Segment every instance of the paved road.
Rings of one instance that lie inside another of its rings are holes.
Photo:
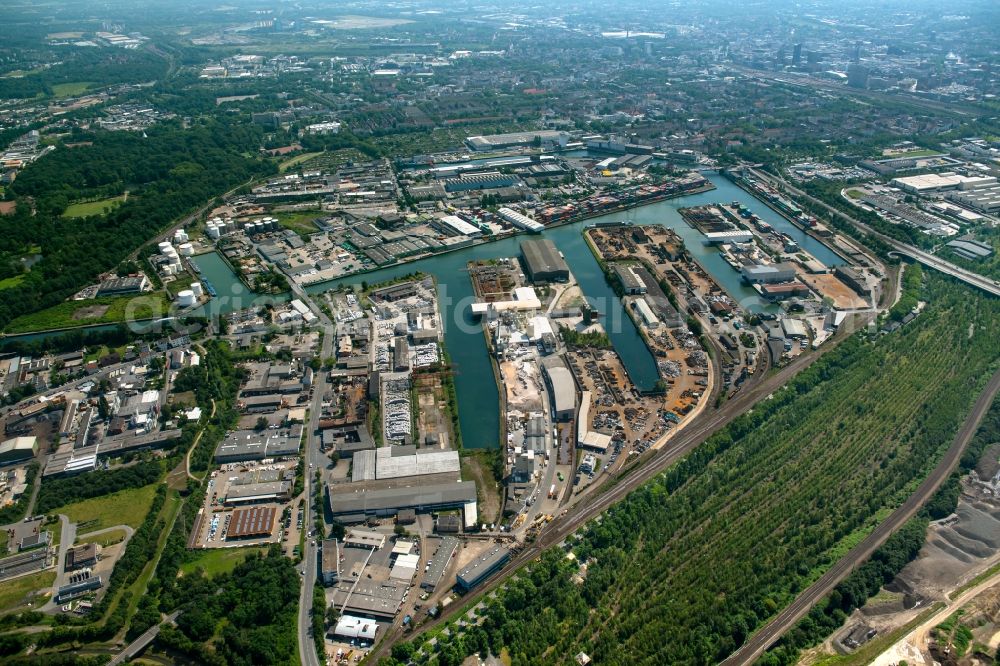
[[[128,645],[122,652],[117,655],[109,662],[109,666],[115,666],[126,663],[142,652],[157,636],[163,623],[162,622],[154,625]],[[179,610],[174,612],[166,618],[166,622],[173,623],[182,611]]]
[[[322,400],[328,381],[328,370],[320,370],[313,375],[313,396],[310,406],[310,414],[306,434],[304,455],[306,463],[304,485],[304,505],[303,530],[309,531],[313,529],[315,512],[323,509],[313,505],[314,484],[313,477],[316,470],[324,470],[329,461],[320,450],[319,420],[322,410]],[[300,657],[304,666],[319,666],[326,661],[317,656],[312,631],[312,597],[318,571],[317,548],[312,545],[312,538],[307,538],[301,566],[303,571],[298,614],[298,644]],[[333,323],[301,287],[292,281],[292,290],[316,315],[322,327],[320,359],[331,358],[334,336]]]
[[[633,490],[675,463],[695,449],[709,437],[782,386],[849,335],[846,331],[836,335],[818,352],[801,355],[786,366],[777,370],[757,384],[739,393],[716,411],[707,414],[676,434],[662,449],[650,451],[633,466],[622,471],[614,478],[617,482],[593,493],[569,510],[566,516],[554,520],[535,542],[521,550],[503,569],[501,573],[464,597],[461,603],[452,604],[435,619],[427,622],[419,627],[420,634],[449,621],[460,609],[490,593],[503,583],[507,577],[540,555],[542,551],[557,544],[591,520],[625,497]],[[387,633],[364,662],[372,665],[385,655],[401,634],[401,629],[395,628]],[[417,640],[417,635],[409,637]]]
[[[752,663],[840,582],[850,574],[856,566],[862,563],[900,527],[916,513],[931,497],[952,472],[989,409],[1000,387],[1000,370],[991,379],[979,397],[954,439],[944,457],[914,493],[867,537],[842,558],[818,580],[803,592],[787,607],[753,636],[738,651],[722,662],[720,666],[741,666]]]
[[[782,187],[792,194],[822,207],[832,214],[891,246],[895,252],[915,260],[924,265],[956,278],[974,287],[982,290],[994,296],[1000,296],[1000,282],[962,268],[937,256],[896,240],[877,231],[865,224],[822,201],[791,185],[787,181],[753,170],[754,174],[774,185]]]

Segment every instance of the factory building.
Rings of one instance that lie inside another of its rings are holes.
[[[229,434],[218,446],[215,453],[215,462],[220,463],[258,461],[267,458],[284,458],[298,455],[302,431],[302,425],[296,424],[285,430],[266,430],[262,431],[240,430]]]
[[[456,586],[462,591],[469,591],[481,583],[494,573],[503,567],[510,558],[510,550],[506,546],[498,545],[489,550],[486,554],[478,558],[464,568],[458,573]]]
[[[508,207],[502,207],[497,211],[500,217],[515,227],[533,233],[539,233],[544,230],[544,225]]]
[[[516,176],[495,171],[463,175],[456,178],[452,178],[445,181],[445,190],[450,193],[495,189],[515,186],[520,183]]]
[[[647,301],[643,298],[639,298],[631,302],[633,311],[637,313],[641,319],[643,324],[650,328],[655,328],[659,326],[660,322],[650,307]]]
[[[375,640],[378,626],[376,622],[372,620],[350,615],[341,615],[333,631],[334,636],[347,639],[351,641],[358,641],[364,644],[372,644]]]
[[[647,287],[642,278],[638,276],[633,266],[622,264],[615,264],[613,267],[618,278],[626,295],[641,295],[647,293]]]
[[[779,264],[745,266],[742,270],[743,277],[749,284],[761,284],[783,282],[788,282],[794,280],[796,276],[795,268],[793,264],[789,263],[777,263]]]
[[[482,236],[482,232],[479,228],[472,224],[455,215],[446,215],[431,224],[452,235],[457,235],[466,236],[470,238],[478,238]]]
[[[964,258],[971,260],[983,259],[993,255],[993,250],[991,246],[985,243],[976,240],[970,237],[964,237],[949,242],[947,245],[953,252]]]
[[[388,517],[396,515],[402,510],[411,509],[417,512],[426,512],[449,509],[464,509],[466,526],[473,526],[478,521],[476,483],[459,481],[417,486],[359,490],[335,490],[328,486],[328,502],[331,513],[342,523],[359,523],[373,517]]]
[[[869,290],[866,279],[855,269],[848,266],[837,266],[834,270],[834,276],[861,296],[869,296]]]
[[[466,139],[466,143],[473,151],[489,151],[506,148],[531,146],[537,142],[542,145],[551,145],[564,147],[570,138],[566,133],[553,130],[531,131],[489,135],[471,136]]]
[[[101,282],[96,295],[100,297],[140,293],[148,289],[149,283],[146,277],[143,275],[138,277],[112,278]]]
[[[522,241],[520,245],[526,271],[530,278],[535,282],[566,282],[569,278],[569,270],[568,266],[552,241],[545,239]]]
[[[551,394],[551,404],[554,420],[566,422],[572,419],[575,412],[575,405],[576,387],[571,372],[556,359],[556,363],[547,364],[543,365],[546,384]]]
[[[430,591],[434,591],[441,583],[447,568],[459,545],[459,540],[455,537],[449,536],[443,538],[429,563],[429,565],[420,585],[424,589]]]
[[[359,451],[354,454],[352,468],[352,481],[384,480],[438,474],[455,474],[456,478],[460,471],[460,462],[458,452],[451,450],[419,450],[414,446],[393,446]]]
[[[38,450],[38,444],[36,436],[23,436],[9,439],[0,444],[0,465],[15,463],[24,461],[33,458]]]
[[[321,544],[320,573],[320,579],[324,586],[330,586],[335,584],[339,581],[340,571],[340,543],[335,539],[324,539]]]
[[[275,522],[276,508],[272,506],[262,506],[238,509],[233,512],[227,535],[227,540],[253,539],[270,537]]]

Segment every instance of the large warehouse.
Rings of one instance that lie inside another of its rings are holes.
[[[328,485],[328,501],[331,512],[341,523],[362,523],[370,517],[384,517],[393,516],[406,509],[422,512],[460,508],[464,510],[466,527],[474,525],[478,519],[476,486],[474,482],[460,481],[447,483],[379,489],[353,490],[336,490]]]
[[[566,282],[569,278],[569,270],[568,266],[552,241],[544,239],[522,241],[520,245],[527,273],[534,282]]]
[[[18,462],[30,459],[37,453],[38,447],[37,438],[33,436],[23,436],[14,438],[4,441],[0,446],[0,465]]]
[[[575,411],[575,403],[576,387],[571,372],[560,363],[544,364],[545,378],[552,397],[550,404],[556,421],[568,421],[572,419]]]

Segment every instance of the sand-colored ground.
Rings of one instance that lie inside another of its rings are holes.
[[[848,309],[863,308],[868,306],[865,300],[835,276],[831,274],[802,274],[798,276],[811,288],[822,296],[831,299],[835,308],[840,309]]]

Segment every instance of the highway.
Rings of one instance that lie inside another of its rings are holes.
[[[937,256],[896,240],[877,231],[839,210],[793,186],[783,179],[773,177],[758,170],[751,170],[754,175],[774,186],[783,188],[790,193],[822,207],[830,213],[891,246],[895,253],[908,257],[924,265],[956,278],[973,287],[995,296],[1000,296],[1000,282],[996,281],[960,267]]]
[[[441,625],[503,584],[506,578],[539,556],[544,550],[557,544],[625,497],[633,490],[677,462],[696,448],[710,436],[723,428],[758,402],[778,390],[795,376],[848,336],[846,330],[834,336],[820,352],[801,355],[784,367],[775,371],[757,384],[737,394],[716,411],[708,413],[675,434],[662,449],[650,451],[631,467],[626,468],[612,481],[571,508],[567,514],[553,521],[537,540],[523,549],[504,567],[500,573],[441,612],[437,618],[426,622],[410,638],[417,641],[417,635]],[[396,627],[387,632],[366,659],[365,663],[373,664],[386,654],[402,633],[401,627]]]
[[[1000,388],[1000,371],[994,374],[977,400],[941,461],[913,494],[870,534],[849,552],[766,625],[752,636],[738,651],[722,662],[720,666],[742,666],[752,663],[860,564],[867,560],[873,552],[887,540],[891,534],[917,513],[952,472],[989,409]]]
[[[312,386],[313,396],[310,403],[309,422],[306,430],[304,456],[306,463],[304,471],[304,507],[303,530],[310,531],[315,523],[315,511],[322,511],[322,507],[315,507],[313,501],[314,487],[313,478],[315,471],[324,469],[328,460],[320,450],[319,420],[322,410],[322,401],[328,381],[329,371],[322,369],[314,374]],[[316,651],[312,633],[312,597],[318,571],[317,548],[312,545],[314,539],[306,538],[301,566],[303,571],[297,623],[298,645],[301,663],[307,666],[319,666],[326,663],[325,657],[321,660]],[[322,331],[320,359],[331,358],[334,338],[334,326],[330,319],[295,282],[290,280],[295,295],[313,311],[321,324]],[[323,535],[316,535],[317,540]]]

